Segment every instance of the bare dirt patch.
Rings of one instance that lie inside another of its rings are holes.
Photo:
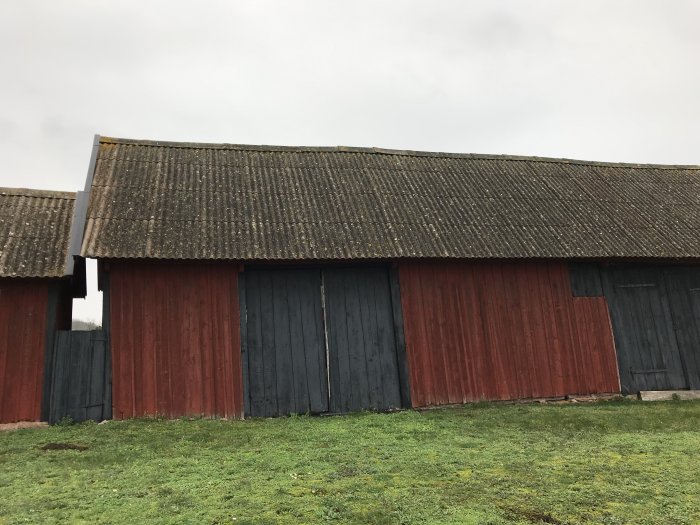
[[[48,443],[38,448],[46,451],[63,450],[72,450],[83,451],[88,449],[87,446],[69,443]]]
[[[5,431],[10,431],[27,428],[44,428],[49,426],[46,422],[35,422],[27,421],[25,422],[20,422],[0,424],[0,432]]]
[[[538,524],[544,523],[546,524],[561,525],[562,522],[545,512],[527,509],[519,509],[511,508],[506,511],[514,518],[527,521],[531,523]]]

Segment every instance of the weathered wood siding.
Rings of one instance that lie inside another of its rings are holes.
[[[573,297],[565,262],[407,262],[399,265],[407,357],[409,365],[412,403],[414,407],[485,400],[540,398],[566,395],[619,392],[620,388],[612,333],[605,299],[600,297]]]
[[[700,266],[696,266],[678,267],[667,273],[667,284],[671,301],[675,331],[689,389],[700,390]]]
[[[187,415],[205,415],[225,417],[241,417],[243,409],[243,394],[240,361],[240,327],[238,297],[238,269],[236,265],[199,263],[185,264],[112,262],[109,269],[110,323],[113,418],[124,418],[152,415],[172,417]]]
[[[402,329],[396,322],[401,316],[395,277],[386,266],[359,265],[354,267],[248,269],[242,274],[242,322],[247,403],[246,413],[255,416],[273,416],[294,413],[335,413],[365,410],[387,410],[410,405],[405,362]]]
[[[50,393],[50,408],[48,418],[49,423],[53,424],[68,416],[74,423],[90,419],[98,422],[108,418],[105,412],[105,400],[109,399],[108,392],[110,385],[109,370],[106,366],[107,350],[107,334],[101,330],[86,331],[64,330],[55,333],[50,377],[47,382]]]
[[[644,390],[700,389],[700,266],[670,265],[619,265],[599,269],[606,299],[609,303],[616,343],[622,392],[634,393]]]
[[[328,411],[328,388],[326,354],[319,269],[292,270],[278,270],[246,271],[243,275],[245,290],[244,348],[247,360],[248,414],[255,417],[285,415],[293,413],[323,413]]]
[[[50,280],[0,280],[0,423],[23,421],[37,421],[41,419],[42,411],[42,398],[44,379],[44,364],[47,312]]]
[[[620,267],[609,269],[603,272],[605,295],[609,303],[619,360],[619,367],[622,391],[628,393],[644,390],[659,390],[688,388],[684,372],[674,326],[669,294],[666,289],[663,272],[656,268],[634,268]]]
[[[401,389],[402,385],[398,349],[390,287],[389,272],[384,268],[359,268],[352,268],[323,270],[324,303],[329,352],[329,375],[331,388],[330,411],[338,413],[365,410],[388,410],[402,407]]]

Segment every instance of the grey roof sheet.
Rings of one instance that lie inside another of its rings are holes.
[[[60,277],[64,275],[75,197],[75,193],[13,188],[0,188],[0,277]]]
[[[315,148],[155,142],[101,137],[88,211],[82,255],[99,258],[141,258],[267,260],[429,257],[476,258],[700,257],[700,167],[621,164],[538,158],[397,151],[368,148]]]

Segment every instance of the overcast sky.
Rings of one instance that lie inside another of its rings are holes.
[[[133,138],[254,144],[370,146],[421,150],[549,156],[599,160],[700,165],[700,1],[672,1],[418,1],[196,1],[17,1],[0,2],[0,186],[77,190],[83,187],[93,134]],[[99,318],[99,298],[93,290],[86,302],[76,302],[74,318]]]

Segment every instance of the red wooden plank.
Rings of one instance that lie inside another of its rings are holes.
[[[172,328],[177,322],[177,312],[179,308],[178,304],[174,303],[174,298],[171,293],[171,277],[166,279],[162,279],[161,284],[163,291],[160,314],[163,322],[159,332],[163,342],[162,350],[165,355],[164,361],[167,367],[166,372],[168,395],[159,397],[158,405],[163,407],[161,414],[171,417],[173,416],[173,407],[176,406],[178,393],[181,392],[181,387],[177,382],[177,378],[174,374],[173,369],[177,367],[179,362],[179,356],[175,355],[177,342],[180,334]]]
[[[219,384],[214,380],[220,374],[226,374],[227,355],[223,352],[218,352],[214,350],[217,348],[226,348],[225,341],[233,337],[226,329],[226,323],[221,319],[225,319],[229,314],[220,305],[221,300],[220,295],[230,293],[229,287],[223,287],[219,290],[213,286],[216,281],[215,277],[208,274],[208,285],[210,300],[216,307],[210,319],[209,332],[209,337],[212,341],[211,362],[211,371],[212,383],[210,393],[213,397],[213,410],[215,414],[223,416],[230,412],[227,403],[228,396],[225,384]]]
[[[496,276],[496,288],[501,295],[501,322],[499,326],[504,342],[504,347],[495,350],[501,355],[501,361],[505,374],[514,379],[505,382],[505,390],[500,394],[506,399],[528,397],[529,379],[527,372],[527,364],[523,347],[525,339],[522,335],[518,337],[516,334],[524,334],[522,319],[520,315],[520,295],[517,290],[517,280],[513,272],[509,271],[510,265],[504,264],[499,264]]]
[[[554,310],[555,322],[559,328],[559,332],[562,339],[561,355],[565,357],[558,359],[561,371],[561,380],[560,389],[567,389],[566,384],[580,391],[580,386],[576,372],[577,368],[577,357],[580,352],[575,352],[567,358],[566,353],[567,349],[576,347],[571,325],[571,317],[574,309],[567,306],[573,302],[573,295],[571,289],[568,268],[562,265],[550,265],[548,268],[550,277],[549,281],[554,302]]]
[[[121,379],[121,354],[114,352],[114,348],[119,348],[125,344],[120,340],[122,336],[122,332],[118,331],[112,331],[110,335],[112,374],[112,395],[113,417],[117,419],[124,417],[123,414],[120,414],[117,407],[123,407],[124,403],[120,395],[123,391]],[[120,325],[124,324],[121,319],[121,295],[109,294],[109,301],[110,323]],[[119,274],[115,273],[110,278],[110,288],[119,288]]]
[[[523,394],[525,398],[537,397],[537,376],[538,368],[534,358],[539,344],[538,335],[535,330],[538,311],[533,311],[531,304],[532,297],[530,294],[529,284],[532,280],[535,268],[532,264],[524,263],[521,278],[514,278],[515,282],[514,288],[520,299],[519,303],[520,307],[521,327],[523,340],[522,365],[523,375],[527,376],[527,382]]]
[[[43,390],[44,372],[45,336],[47,315],[49,282],[38,280],[0,280],[0,424],[19,421],[38,421],[41,417],[41,399]]]
[[[436,292],[433,296],[429,311],[431,323],[436,330],[438,337],[432,353],[432,364],[433,380],[435,385],[437,397],[444,403],[451,403],[453,399],[449,391],[454,388],[450,380],[450,358],[445,355],[449,350],[450,338],[446,328],[446,315],[440,315],[440,310],[435,308],[435,304],[445,305],[449,311],[447,284],[438,274],[443,269],[437,264],[432,264],[431,269],[430,284]]]
[[[134,295],[129,298],[129,315],[134,323],[136,319],[141,325],[140,329],[133,332],[134,344],[130,362],[130,373],[132,380],[133,395],[132,404],[132,413],[134,417],[148,413],[145,409],[148,403],[145,398],[152,393],[148,391],[148,382],[144,368],[144,361],[149,361],[146,357],[153,352],[152,341],[148,339],[143,326],[144,312],[155,305],[151,300],[152,296],[151,289],[147,286],[138,289]]]
[[[410,325],[404,325],[404,333],[406,349],[406,354],[410,380],[410,393],[413,406],[426,406],[432,403],[426,398],[424,393],[426,389],[424,375],[420,372],[425,369],[421,362],[426,353],[424,350],[425,346],[421,333],[425,328],[424,323],[414,323]],[[421,303],[414,297],[417,286],[417,278],[418,266],[413,264],[401,264],[399,268],[400,295],[404,319],[411,319],[422,318],[421,311]]]
[[[563,379],[562,355],[566,355],[566,351],[570,346],[570,341],[565,340],[562,334],[561,318],[557,316],[557,306],[555,298],[556,276],[552,277],[549,270],[554,266],[552,264],[540,266],[539,281],[546,321],[545,325],[549,344],[549,351],[539,353],[548,364],[550,372],[550,377],[545,389],[545,397],[554,396],[566,390]]]
[[[227,416],[232,416],[242,412],[244,403],[243,398],[244,393],[243,390],[242,367],[240,356],[240,321],[238,321],[240,315],[239,311],[238,270],[234,273],[222,268],[221,271],[227,271],[226,276],[229,282],[229,292],[227,297],[223,297],[221,301],[228,302],[228,310],[230,318],[235,318],[237,322],[228,324],[231,334],[228,341],[237,341],[235,345],[232,344],[227,346],[226,356],[229,363],[230,363],[228,377],[233,377],[234,381],[224,383],[228,393],[225,399],[229,401],[225,408]]]
[[[183,394],[182,404],[179,410],[185,414],[200,414],[198,403],[201,393],[197,392],[201,384],[201,377],[198,373],[202,364],[197,357],[207,348],[198,348],[196,342],[196,332],[199,327],[196,326],[196,310],[198,297],[194,289],[200,274],[196,273],[181,283],[181,308],[183,312],[181,319],[181,338],[184,344],[178,346],[182,353],[182,364],[179,368],[183,373]]]
[[[212,319],[202,314],[202,310],[206,311],[205,304],[210,304],[217,305],[214,301],[214,292],[211,285],[211,273],[199,274],[200,286],[205,291],[199,299],[201,305],[198,312],[198,322],[201,328],[198,337],[198,344],[203,350],[201,356],[201,393],[202,401],[201,412],[208,414],[218,414],[216,407],[216,396],[215,389],[216,383],[213,371],[213,353],[212,348],[215,344],[209,345],[205,345],[208,340],[214,341],[214,335],[211,330]]]
[[[448,359],[452,356],[454,356],[451,368],[453,382],[456,386],[456,390],[452,394],[454,403],[463,403],[467,401],[466,393],[469,389],[470,382],[473,382],[473,377],[470,372],[465,353],[463,349],[467,344],[465,337],[465,330],[460,326],[453,323],[451,317],[450,322],[450,327],[453,333],[452,344],[448,352]],[[462,279],[456,267],[451,265],[445,269],[450,295],[450,310],[457,319],[464,319],[464,313],[463,297],[460,291],[459,283]]]
[[[606,299],[602,297],[591,298],[591,300],[587,303],[587,307],[591,321],[591,326],[607,326],[608,330],[590,330],[591,345],[594,349],[595,357],[593,369],[596,372],[595,381],[596,388],[600,391],[610,391],[609,388],[615,388],[619,390],[619,371],[617,367],[617,361],[615,353],[606,350],[611,347],[614,349],[614,339],[612,335],[612,331]],[[614,366],[615,375],[607,373]]]
[[[168,411],[168,416],[173,417],[189,415],[186,410],[187,384],[186,368],[188,367],[185,350],[188,343],[185,339],[185,330],[184,325],[186,317],[184,306],[186,299],[185,294],[187,281],[193,277],[188,268],[179,268],[178,276],[171,266],[165,266],[165,273],[168,284],[168,303],[170,307],[170,313],[169,324],[167,328],[169,336],[169,345],[167,349],[171,357],[171,366],[169,371],[171,376],[172,388],[171,406]]]
[[[525,298],[532,330],[531,332],[533,340],[532,352],[528,357],[531,364],[532,374],[530,378],[530,397],[542,397],[545,392],[545,388],[549,381],[549,371],[548,366],[542,366],[540,358],[540,354],[543,348],[547,348],[548,342],[545,327],[546,322],[543,310],[541,306],[542,303],[540,289],[538,283],[539,265],[530,263],[524,268],[525,272],[524,278],[525,284]]]
[[[478,291],[472,267],[462,267],[455,265],[452,272],[463,275],[462,285],[455,283],[459,291],[461,303],[463,307],[454,321],[463,324],[461,341],[465,341],[465,347],[461,353],[467,366],[470,379],[463,396],[466,401],[477,401],[486,397],[484,378],[486,366],[483,358],[483,354],[480,350],[485,344],[483,329],[483,318],[478,297]]]
[[[156,401],[158,397],[157,376],[157,364],[159,347],[155,329],[155,318],[158,314],[157,310],[152,308],[143,308],[143,304],[150,304],[150,301],[139,301],[138,308],[138,313],[134,311],[134,315],[138,315],[142,316],[143,322],[143,338],[141,344],[145,345],[147,340],[151,347],[148,351],[144,351],[140,358],[141,366],[141,375],[143,383],[143,392],[141,405],[136,411],[141,413],[158,414],[158,407]],[[142,294],[147,294],[155,296],[157,287],[153,286],[141,291]]]
[[[156,297],[161,297],[161,306],[159,310],[152,309],[153,329],[152,336],[154,340],[155,371],[156,377],[155,382],[156,386],[155,395],[155,414],[165,416],[169,415],[172,404],[172,387],[171,383],[169,341],[170,311],[168,291],[169,288],[166,281],[161,279],[154,282],[151,288]]]
[[[503,292],[498,288],[499,280],[499,272],[498,263],[483,266],[480,280],[483,284],[479,291],[484,310],[483,315],[483,322],[486,332],[488,363],[487,377],[489,381],[486,391],[489,399],[508,399],[508,382],[513,380],[512,375],[507,373],[504,368],[503,357],[509,350],[503,336],[507,326],[502,326],[504,319],[504,310],[505,306],[502,302]]]
[[[519,398],[531,397],[531,391],[530,370],[531,366],[528,356],[532,351],[532,345],[527,323],[523,316],[522,296],[519,292],[518,281],[514,272],[507,271],[507,266],[503,268],[502,277],[507,294],[507,309],[510,323],[510,327],[507,331],[512,336],[509,342],[512,346],[512,351],[508,357],[512,372],[515,377],[515,388],[512,396]],[[520,338],[512,337],[516,334],[521,334]]]

